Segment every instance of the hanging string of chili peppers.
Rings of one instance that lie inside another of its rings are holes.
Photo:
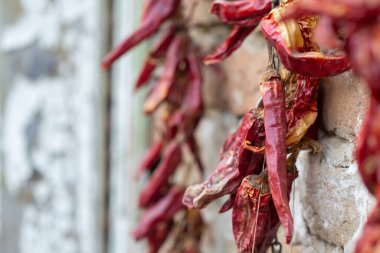
[[[197,141],[194,136],[194,132],[203,113],[202,86],[202,73],[200,63],[199,49],[192,41],[188,33],[188,27],[183,12],[181,0],[148,0],[145,5],[140,25],[135,31],[111,51],[104,59],[102,66],[107,71],[116,60],[140,43],[156,34],[160,34],[160,38],[153,44],[144,63],[135,85],[135,91],[148,84],[157,68],[162,68],[158,75],[158,79],[149,91],[144,108],[145,113],[149,115],[153,113],[160,115],[162,128],[160,137],[148,150],[141,162],[136,174],[137,179],[143,174],[150,174],[148,181],[140,192],[138,205],[144,210],[141,220],[133,232],[135,240],[146,239],[148,243],[148,253],[157,253],[169,237],[174,237],[173,244],[168,246],[168,252],[183,252],[194,253],[199,252],[199,244],[201,237],[203,222],[198,210],[187,210],[182,203],[186,182],[173,179],[178,167],[185,162],[183,152],[185,148],[193,154],[193,159],[198,168],[203,172],[203,166],[200,158]]]
[[[211,12],[215,14],[225,23],[233,25],[233,29],[226,41],[211,54],[205,57],[205,63],[216,63],[226,58],[241,45],[244,39],[261,23],[261,30],[270,47],[274,48],[283,67],[280,71],[274,67],[273,54],[269,54],[269,68],[263,75],[261,86],[262,101],[256,109],[246,113],[237,131],[227,138],[221,153],[221,159],[216,169],[203,183],[188,187],[184,195],[183,202],[188,208],[201,208],[220,197],[229,193],[230,197],[221,209],[222,213],[232,208],[232,217],[233,231],[239,252],[266,252],[269,247],[278,248],[278,242],[274,241],[280,223],[284,227],[287,244],[291,241],[293,234],[293,220],[289,205],[289,197],[293,182],[297,176],[295,164],[299,151],[305,149],[318,150],[318,144],[308,137],[315,137],[315,133],[311,134],[318,114],[317,103],[318,77],[337,75],[349,69],[349,61],[344,53],[323,54],[313,39],[312,33],[314,32],[318,19],[314,16],[286,20],[282,18],[288,6],[296,1],[285,0],[278,6],[272,6],[272,1],[239,0],[231,2],[217,0],[212,5]]]
[[[164,60],[163,71],[157,83],[149,93],[144,109],[148,115],[163,107],[164,130],[160,139],[153,144],[142,161],[137,176],[147,171],[153,174],[140,194],[139,205],[147,210],[133,235],[138,239],[147,237],[151,252],[157,252],[171,231],[177,231],[173,252],[199,252],[198,245],[202,223],[199,213],[194,210],[185,211],[183,222],[179,224],[172,218],[186,206],[192,209],[202,208],[219,197],[230,195],[219,212],[225,212],[232,208],[233,231],[239,252],[265,252],[270,246],[274,251],[279,245],[276,236],[280,223],[284,227],[287,244],[291,241],[293,234],[293,220],[289,205],[289,197],[293,182],[297,176],[296,160],[300,150],[311,149],[318,152],[318,144],[308,137],[316,138],[316,119],[318,114],[317,97],[319,78],[339,74],[351,68],[367,82],[371,92],[369,109],[358,140],[356,155],[363,180],[370,192],[380,200],[379,182],[377,175],[380,168],[380,135],[379,131],[380,113],[380,51],[380,1],[312,0],[283,0],[279,6],[273,6],[272,0],[258,0],[214,1],[211,10],[219,19],[234,27],[226,40],[213,52],[203,59],[207,65],[222,61],[238,49],[249,34],[259,26],[270,47],[274,49],[282,67],[273,66],[273,53],[269,53],[270,63],[261,83],[262,103],[245,114],[238,129],[226,139],[221,152],[219,164],[211,175],[202,183],[188,187],[185,192],[181,186],[173,184],[171,176],[182,161],[182,150],[185,145],[193,154],[198,167],[203,170],[193,132],[201,118],[203,108],[201,96],[202,81],[198,51],[186,32],[186,25],[180,11],[180,0],[147,0],[141,24],[134,33],[107,55],[103,63],[103,68],[108,69],[114,61],[142,41],[163,29],[163,36],[153,46],[136,83],[136,90],[146,84],[157,66]],[[356,249],[360,253],[380,251],[380,201],[376,206],[365,227]],[[184,248],[183,241],[191,238],[193,249]],[[326,47],[328,51],[319,49],[319,45]]]

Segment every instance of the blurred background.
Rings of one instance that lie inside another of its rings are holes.
[[[62,252],[92,252],[142,252],[128,235],[137,220],[136,196],[137,188],[131,176],[149,137],[146,119],[141,112],[141,93],[132,95],[132,85],[144,48],[139,48],[120,61],[110,74],[100,70],[100,60],[111,47],[112,40],[118,41],[135,27],[143,0],[0,0],[0,120],[1,142],[0,165],[0,253],[35,252],[41,253]]]

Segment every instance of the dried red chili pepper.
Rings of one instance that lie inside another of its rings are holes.
[[[144,207],[150,205],[156,197],[160,195],[160,189],[168,184],[168,180],[182,160],[182,153],[180,145],[176,141],[172,141],[165,149],[165,151],[163,154],[162,159],[158,167],[154,172],[148,182],[142,190],[140,194],[139,201],[139,206]]]
[[[290,211],[287,194],[286,169],[286,131],[287,127],[285,107],[285,93],[284,86],[277,72],[273,69],[269,68],[264,75],[264,79],[261,85],[261,90],[264,107],[264,120],[266,140],[265,139],[266,161],[268,172],[269,184],[275,206],[286,234],[286,242],[290,243],[293,233],[293,219]]]
[[[229,197],[221,207],[219,210],[219,213],[223,213],[228,211],[229,210],[233,207],[236,196],[237,191],[236,191],[232,193],[231,193]]]
[[[173,39],[177,30],[175,26],[171,26],[166,30],[164,35],[160,38],[160,40],[155,43],[151,49],[149,54],[145,60],[142,70],[141,70],[136,82],[135,86],[135,90],[139,89],[140,88],[148,81],[151,76],[157,65],[157,61],[164,56],[165,53]]]
[[[148,248],[147,253],[157,253],[163,244],[166,240],[173,226],[173,222],[171,220],[169,221],[162,222],[158,224],[147,234]]]
[[[194,136],[195,135],[191,135],[191,136],[187,138],[186,142],[190,150],[193,155],[195,161],[198,167],[202,174],[204,172],[204,168],[200,154],[197,142]]]
[[[145,39],[151,36],[158,31],[159,27],[168,19],[174,15],[176,11],[180,4],[180,0],[156,0],[151,6],[148,11],[146,16],[135,32],[134,32],[129,36],[109,53],[107,54],[102,63],[102,68],[106,70],[109,69],[113,62]]]
[[[380,206],[379,202],[378,202],[369,217],[363,229],[362,237],[358,239],[355,251],[353,252],[358,253],[376,253],[380,251]]]
[[[187,49],[187,39],[183,36],[177,35],[173,40],[168,50],[166,60],[164,67],[164,71],[160,78],[159,82],[156,85],[151,93],[149,94],[144,106],[145,113],[149,114],[153,112],[168,96],[171,88],[175,83],[176,70],[180,62],[182,61]]]
[[[287,107],[286,112],[287,123],[286,146],[292,146],[297,143],[305,136],[309,129],[314,123],[317,117],[318,113],[317,99],[318,87],[318,79],[313,77],[308,77],[297,75],[296,77],[297,81],[296,82],[297,86],[296,91],[294,97],[290,103]]]
[[[369,108],[366,116],[362,126],[360,134],[358,136],[356,150],[356,156],[361,175],[364,183],[370,192],[375,195],[379,190],[379,180],[378,173],[380,169],[380,109],[379,102],[372,98],[370,102]]]
[[[183,203],[190,208],[202,208],[213,200],[227,194],[231,193],[237,188],[244,177],[251,174],[260,172],[262,167],[263,158],[263,154],[254,153],[246,149],[246,140],[249,140],[252,145],[258,146],[262,146],[265,138],[263,121],[261,117],[261,110],[247,112],[246,113],[239,128],[236,133],[235,142],[226,153],[214,171],[207,180],[200,184],[188,187],[185,193]]]
[[[202,83],[203,83],[201,70],[197,56],[193,53],[189,53],[187,56],[187,62],[189,74],[189,82],[182,102],[181,107],[178,111],[173,114],[169,120],[171,125],[179,125],[183,122],[197,118],[201,114],[203,109],[202,90]]]
[[[242,253],[261,252],[257,247],[265,238],[267,232],[271,221],[270,208],[271,195],[268,184],[266,171],[258,176],[248,176],[244,178],[237,192],[236,198],[233,207],[232,217],[233,225],[233,232],[238,249],[238,251]]]
[[[225,140],[221,150],[220,151],[220,161],[228,151],[234,144],[236,139],[237,131],[232,133],[231,133]]]
[[[342,24],[347,24],[347,22],[363,22],[376,20],[380,12],[380,4],[376,1],[353,1],[339,0],[335,1],[329,0],[303,0],[295,2],[295,4],[289,7],[287,13],[286,18],[292,18],[299,17],[307,15],[321,15],[330,17]]]
[[[184,208],[182,201],[183,196],[184,192],[181,188],[174,186],[165,197],[158,202],[154,205],[149,208],[144,214],[142,218],[137,226],[133,232],[133,236],[138,240],[148,235],[150,231],[152,231],[159,223],[168,221],[180,210]]]
[[[144,171],[154,166],[160,159],[161,154],[163,147],[163,142],[164,141],[160,140],[158,141],[152,145],[144,156],[140,163],[140,165],[136,173],[136,178],[139,178]]]
[[[256,1],[248,0],[241,0],[230,2],[218,0],[213,3],[211,8],[211,12],[217,15],[221,21],[227,24],[242,26],[256,26],[265,15],[271,10],[272,4],[270,0],[260,0]]]
[[[257,27],[255,26],[246,27],[234,26],[232,31],[230,33],[226,40],[212,53],[207,55],[204,59],[204,63],[207,64],[212,64],[217,63],[225,59],[229,56],[237,49],[238,49],[243,42],[246,37]]]
[[[261,29],[265,38],[276,50],[282,64],[289,70],[296,73],[307,76],[320,77],[336,75],[345,71],[350,67],[348,59],[345,54],[335,55],[327,55],[317,51],[304,51],[305,47],[305,43],[299,25],[296,20],[289,20],[283,21],[285,9],[280,7],[272,10],[267,16],[262,19],[261,25]]]

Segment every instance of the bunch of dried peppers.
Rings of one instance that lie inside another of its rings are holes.
[[[273,242],[280,224],[284,227],[287,244],[291,241],[293,234],[293,220],[289,205],[289,196],[293,182],[297,175],[295,162],[300,150],[309,149],[318,150],[318,145],[314,140],[316,136],[316,120],[318,112],[317,95],[319,82],[318,78],[336,75],[345,71],[350,67],[348,57],[340,51],[333,54],[324,54],[313,39],[313,34],[318,22],[318,17],[312,15],[284,19],[286,11],[297,1],[285,0],[278,6],[270,0],[239,0],[230,2],[218,0],[212,4],[211,12],[216,14],[223,22],[234,26],[228,38],[215,51],[204,58],[206,64],[216,63],[223,60],[235,51],[249,34],[260,24],[262,32],[269,45],[269,65],[261,84],[262,102],[253,110],[245,114],[240,126],[226,141],[223,147],[220,163],[212,174],[203,183],[188,187],[184,196],[184,204],[190,208],[201,208],[219,197],[229,194],[230,198],[222,207],[221,212],[232,209],[233,231],[239,252],[266,252]],[[274,56],[278,56],[282,69],[275,62]]]
[[[215,51],[204,58],[204,63],[211,64],[222,61],[239,48],[246,37],[260,25],[269,49],[269,63],[261,84],[262,101],[253,109],[245,114],[238,129],[227,138],[221,151],[219,164],[211,175],[202,183],[188,187],[185,192],[180,186],[171,184],[170,177],[181,162],[182,147],[185,143],[193,153],[198,166],[202,168],[194,135],[194,131],[202,115],[201,85],[202,81],[198,50],[189,37],[180,10],[180,0],[148,0],[140,27],[104,59],[103,66],[107,70],[114,61],[143,40],[163,29],[163,36],[152,48],[136,84],[136,88],[142,87],[149,79],[156,66],[165,61],[163,71],[157,83],[150,91],[145,106],[145,112],[150,114],[160,106],[165,107],[163,120],[165,127],[161,139],[151,146],[139,169],[139,174],[148,170],[153,174],[140,196],[140,206],[147,209],[133,235],[137,238],[147,238],[150,246],[150,252],[157,252],[171,230],[177,230],[177,244],[171,252],[198,252],[197,243],[200,239],[202,219],[193,208],[202,208],[217,198],[226,195],[231,195],[221,208],[220,213],[232,209],[233,232],[239,252],[265,252],[272,245],[280,225],[284,227],[287,244],[291,241],[293,234],[293,220],[289,205],[290,190],[298,172],[295,163],[300,150],[307,149],[318,151],[316,121],[318,113],[317,97],[319,78],[339,74],[351,68],[367,82],[371,92],[371,99],[368,113],[357,143],[357,159],[364,182],[370,192],[380,199],[378,172],[380,168],[380,73],[380,0],[284,0],[280,3],[270,0],[237,0],[233,1],[215,0],[210,11],[217,15],[221,21],[234,27],[228,37]],[[357,245],[356,252],[375,252],[380,250],[380,200],[365,227],[363,237]],[[185,212],[183,226],[175,226],[174,215],[185,206],[193,210]],[[192,238],[194,248],[185,248],[180,242]]]
[[[177,169],[184,161],[183,150],[187,149],[192,153],[195,163],[202,173],[203,168],[194,132],[203,113],[202,86],[202,73],[200,62],[199,50],[189,37],[187,24],[182,9],[181,0],[150,0],[146,2],[140,25],[135,31],[117,46],[104,58],[102,66],[107,71],[116,60],[138,44],[158,33],[160,38],[153,44],[144,62],[135,86],[136,90],[149,83],[153,79],[156,68],[161,67],[157,80],[148,93],[144,108],[145,114],[157,113],[161,119],[160,137],[148,150],[141,162],[136,175],[138,178],[143,172],[150,175],[148,181],[141,191],[139,198],[139,206],[145,210],[139,223],[133,232],[133,236],[138,240],[143,238],[147,239],[150,253],[158,252],[169,236],[169,233],[173,239],[166,252],[183,252],[194,253],[199,252],[199,244],[203,223],[200,213],[196,210],[187,210],[182,203],[184,192],[185,182],[179,182],[173,179]]]

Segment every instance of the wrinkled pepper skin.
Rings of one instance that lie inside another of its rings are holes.
[[[264,178],[263,174],[259,176],[248,176],[244,178],[237,192],[236,198],[233,207],[232,217],[233,225],[233,232],[239,253],[245,253],[258,252],[257,246],[265,237],[270,221],[270,206],[271,196],[268,183]],[[255,246],[255,250],[251,249]]]
[[[379,253],[380,251],[380,206],[379,202],[378,202],[369,217],[363,229],[363,231],[362,236],[358,239],[356,247],[354,253]]]
[[[134,229],[133,234],[134,238],[138,240],[142,238],[147,236],[159,223],[169,221],[179,211],[184,208],[182,201],[183,196],[184,192],[182,188],[174,186],[168,193],[167,195],[158,202],[149,208],[144,214],[136,228]]]
[[[159,61],[161,57],[162,58],[172,42],[175,35],[177,29],[173,26],[170,26],[165,32],[160,39],[160,40],[155,43],[151,49],[149,54],[145,60],[142,69],[139,74],[135,85],[135,90],[137,90],[143,86],[150,78],[157,65],[157,61]]]
[[[315,122],[317,118],[318,114],[317,96],[319,83],[318,78],[301,76],[297,74],[297,87],[295,96],[290,105],[287,106],[286,111],[287,125],[286,144],[288,147],[296,144],[300,142],[301,140],[307,133],[310,128]]]
[[[208,55],[204,58],[204,63],[207,64],[214,64],[219,62],[225,59],[229,56],[236,50],[238,49],[245,39],[256,27],[257,26],[244,27],[238,26],[234,26],[232,31],[230,33],[226,40],[212,53]]]
[[[148,182],[144,187],[141,192],[139,198],[139,206],[144,207],[148,206],[153,203],[156,197],[160,195],[160,189],[168,184],[170,176],[174,173],[175,170],[181,162],[182,158],[182,153],[180,145],[175,141],[173,141],[166,147],[160,163],[158,167],[154,172]]]
[[[350,68],[349,60],[345,54],[335,55],[327,55],[317,51],[308,51],[304,52],[305,44],[299,25],[296,20],[289,20],[283,21],[283,15],[286,10],[280,7],[272,10],[267,16],[262,19],[261,25],[261,29],[265,38],[276,50],[281,62],[285,68],[295,73],[306,76],[317,77],[322,77],[333,76],[342,73]]]
[[[235,191],[245,176],[255,173],[260,173],[262,168],[263,154],[259,153],[255,154],[245,148],[245,141],[249,140],[252,145],[257,146],[263,146],[265,138],[263,121],[261,117],[261,111],[251,111],[246,113],[239,128],[236,133],[236,137],[234,143],[225,154],[212,174],[203,183],[190,186],[186,190],[183,202],[188,208],[202,208],[212,201],[224,195],[229,194]]]
[[[156,110],[161,103],[167,98],[172,87],[175,83],[175,78],[177,70],[179,63],[183,60],[187,47],[187,39],[182,36],[176,36],[173,40],[168,50],[164,67],[163,73],[160,78],[158,82],[155,86],[152,91],[148,96],[145,103],[144,108],[144,113],[149,114]]]
[[[157,32],[160,26],[167,20],[174,15],[176,11],[180,4],[180,0],[156,0],[149,8],[149,10],[146,15],[142,22],[135,32],[134,32],[123,41],[104,57],[102,64],[102,68],[105,70],[108,70],[114,62],[124,54],[128,52],[129,50]]]
[[[290,243],[293,233],[293,219],[290,211],[289,202],[287,194],[287,182],[286,177],[287,173],[286,162],[286,131],[287,127],[285,105],[285,93],[284,86],[277,72],[273,69],[268,69],[264,76],[264,80],[261,84],[261,90],[264,107],[264,120],[266,140],[265,139],[266,161],[268,172],[269,186],[272,194],[274,203],[281,222],[284,228],[286,236],[286,242]]]
[[[221,21],[227,24],[233,25],[244,26],[256,26],[260,21],[271,9],[272,4],[270,0],[258,0],[254,1],[250,0],[241,0],[230,2],[222,0],[218,0],[213,3],[211,9],[211,13],[216,14]]]

